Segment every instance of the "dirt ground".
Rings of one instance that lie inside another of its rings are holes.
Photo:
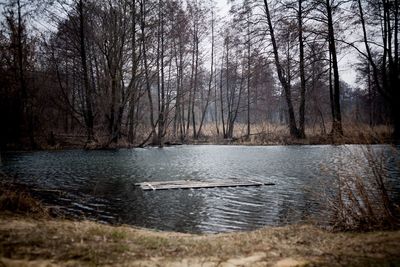
[[[308,225],[300,225],[283,227],[265,228],[256,231],[205,235],[197,235],[169,232],[162,232],[125,226],[110,226],[88,221],[72,221],[57,219],[37,219],[5,212],[0,212],[0,266],[192,266],[400,266],[400,231],[373,232],[367,233],[333,233]]]

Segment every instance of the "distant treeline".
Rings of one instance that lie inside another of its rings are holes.
[[[161,146],[166,142],[195,141],[209,136],[211,126],[214,137],[229,140],[236,137],[235,126],[245,125],[244,138],[249,138],[260,125],[287,125],[287,135],[294,139],[307,138],[307,128],[320,129],[320,135],[335,138],[347,134],[342,124],[384,125],[393,126],[393,138],[400,140],[400,115],[399,19],[399,0],[334,0],[232,1],[230,14],[225,18],[219,18],[214,0],[102,0],[40,1],[8,0],[2,6],[0,37],[0,104],[1,146],[40,148],[43,144],[56,145],[56,136],[71,136],[82,139],[87,147],[108,147],[120,144],[135,145],[152,144]],[[350,54],[355,60],[352,66],[358,73],[357,85],[348,85],[341,79],[339,70],[340,60]]]

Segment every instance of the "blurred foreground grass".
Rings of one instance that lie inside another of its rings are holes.
[[[2,212],[0,216],[0,266],[95,266],[99,265],[120,266],[400,266],[400,231],[357,233],[332,233],[309,225],[265,228],[249,232],[229,233],[209,235],[197,235],[169,232],[161,232],[125,226],[110,226],[88,221],[74,221],[51,219],[33,219],[25,216]]]

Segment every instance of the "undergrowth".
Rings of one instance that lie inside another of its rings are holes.
[[[0,182],[0,211],[7,211],[19,214],[31,215],[40,216],[48,216],[48,209],[38,200],[33,197],[24,186],[5,182]]]
[[[334,230],[345,231],[355,231],[392,230],[400,228],[400,207],[390,189],[390,185],[389,181],[400,174],[399,167],[399,157],[397,149],[393,148],[389,154],[382,151],[375,151],[371,145],[367,145],[358,150],[350,149],[345,147],[346,161],[340,164],[348,171],[339,170],[335,170],[335,176],[332,190],[327,194],[325,194],[328,211],[330,218],[330,224]]]

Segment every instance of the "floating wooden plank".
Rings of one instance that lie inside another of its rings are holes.
[[[257,181],[248,180],[242,181],[244,180],[214,180],[204,181],[182,180],[178,180],[174,181],[149,182],[136,183],[135,186],[140,187],[143,191],[156,190],[181,189],[196,189],[205,188],[228,187],[246,187],[255,186],[272,185],[276,185],[273,183],[265,183]]]

